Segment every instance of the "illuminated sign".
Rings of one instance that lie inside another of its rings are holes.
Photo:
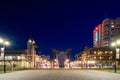
[[[96,41],[98,41],[98,36],[99,38],[98,32],[97,30],[96,33]]]

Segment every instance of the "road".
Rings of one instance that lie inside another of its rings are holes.
[[[120,80],[120,74],[111,73],[107,72],[100,71],[88,70],[66,70],[62,69],[60,70],[29,70],[14,72],[10,73],[0,74],[0,80]]]

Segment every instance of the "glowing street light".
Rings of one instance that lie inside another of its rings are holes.
[[[10,44],[10,42],[7,41],[3,43],[6,45],[7,46],[11,45]]]
[[[112,42],[111,46],[114,47],[115,47],[116,43],[114,42]]]
[[[10,42],[7,41],[1,38],[0,39],[0,44],[2,44],[2,48],[1,49],[4,55],[4,73],[6,73],[6,69],[5,58],[5,47],[10,45]]]
[[[31,43],[32,42],[30,38],[29,43]]]
[[[115,56],[115,60],[114,71],[116,74],[116,56],[117,58],[116,54],[119,53],[119,48],[117,48],[119,44],[120,46],[120,40],[118,40],[116,41],[111,43],[111,46],[114,47],[115,47],[116,51]]]
[[[69,62],[69,59],[66,59],[66,62]]]
[[[118,40],[116,41],[117,45],[120,45],[120,40]]]
[[[3,43],[4,40],[1,38],[0,39],[0,43]]]

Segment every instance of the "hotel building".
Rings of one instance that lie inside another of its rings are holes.
[[[112,19],[107,18],[105,19],[104,19],[102,23],[95,27],[94,31],[93,32],[93,47],[97,47],[95,48],[100,47],[109,47],[111,43],[117,35],[119,31],[118,31],[120,28],[120,18]]]

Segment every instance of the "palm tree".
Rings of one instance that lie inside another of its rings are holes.
[[[73,48],[68,48],[65,53],[66,56],[67,54],[70,60],[70,52],[72,49]]]
[[[80,58],[82,53],[80,52],[79,54],[78,52],[75,56],[75,57],[78,61],[79,56]]]
[[[78,52],[75,56],[75,59],[78,60],[79,53]]]
[[[90,49],[89,46],[85,46],[84,51],[86,51]]]
[[[52,51],[56,56],[57,57],[59,53],[57,52],[59,51],[54,48],[52,48]],[[55,58],[55,57],[54,56],[54,58]]]

